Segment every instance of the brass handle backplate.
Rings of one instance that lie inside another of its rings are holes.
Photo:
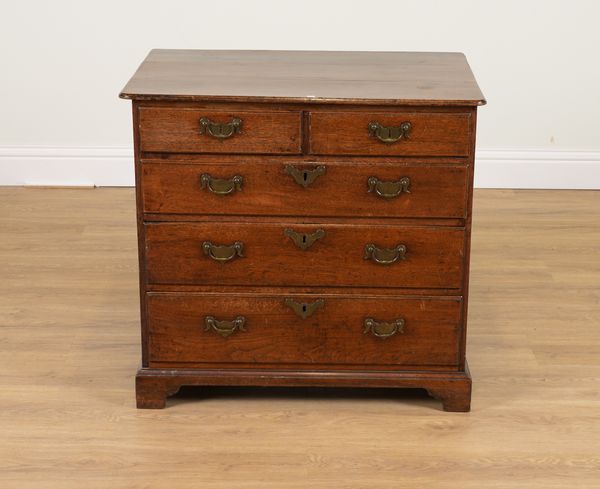
[[[410,181],[409,177],[403,177],[396,181],[382,181],[375,177],[370,177],[367,182],[368,184],[368,192],[387,199],[393,198],[398,196],[403,192],[410,193]]]
[[[295,182],[305,188],[312,184],[318,177],[326,173],[326,167],[322,165],[317,166],[313,169],[307,169],[301,170],[292,165],[285,165],[284,171],[293,178]]]
[[[377,247],[375,244],[370,243],[370,244],[365,245],[365,254],[364,259],[373,261],[376,263],[383,265],[390,265],[397,261],[405,259],[407,249],[405,245],[400,244],[395,247],[390,249]]]
[[[239,118],[233,118],[229,123],[216,123],[205,117],[202,117],[199,122],[200,123],[199,134],[208,134],[218,139],[224,139],[232,137],[236,133],[241,133],[242,120]]]
[[[205,326],[204,330],[208,331],[211,329],[225,338],[229,337],[232,334],[237,331],[246,331],[245,326],[246,318],[243,316],[237,316],[234,320],[230,321],[222,320],[218,320],[212,316],[205,316]]]
[[[284,304],[292,309],[297,315],[303,319],[310,317],[312,315],[318,310],[323,307],[325,302],[324,299],[318,299],[311,303],[302,302],[302,303],[297,302],[290,298],[286,298],[284,301]]]
[[[402,334],[404,331],[404,326],[405,322],[404,319],[399,319],[389,322],[383,322],[377,321],[371,318],[366,318],[364,321],[364,327],[363,334],[371,333],[375,336],[383,339],[391,337],[398,333]]]
[[[243,243],[238,241],[230,245],[216,245],[206,240],[202,245],[203,252],[213,260],[224,263],[231,260],[236,257],[243,257]]]
[[[287,237],[291,238],[295,245],[302,250],[306,250],[312,246],[317,240],[323,238],[325,235],[325,231],[322,229],[318,229],[314,232],[309,234],[307,233],[299,233],[290,228],[285,228],[284,233]]]
[[[403,139],[408,139],[412,126],[410,122],[406,121],[395,127],[391,126],[387,127],[375,122],[370,122],[368,125],[368,131],[370,136],[375,137],[382,142],[389,144],[399,141]]]
[[[231,179],[222,179],[214,178],[209,174],[206,173],[201,175],[201,189],[207,189],[211,192],[218,195],[225,195],[233,193],[235,191],[241,191],[243,181],[243,177],[238,175],[233,176]]]

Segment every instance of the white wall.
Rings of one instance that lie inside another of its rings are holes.
[[[66,1],[0,0],[0,184],[37,183],[119,185],[132,184],[130,103],[116,98],[119,91],[150,48],[154,48],[458,51],[465,52],[489,102],[479,113],[477,185],[482,186],[600,188],[600,2],[593,0],[470,0],[436,1],[262,0],[258,1],[140,0]]]

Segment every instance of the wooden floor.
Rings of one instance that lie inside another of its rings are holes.
[[[132,189],[65,190],[0,188],[0,489],[55,488],[195,488],[337,488],[485,489],[492,488],[600,488],[600,191],[476,191],[468,356],[474,382],[472,413],[442,413],[440,404],[419,391],[217,389],[189,390],[169,402],[167,410],[135,410],[133,377],[139,361],[139,345],[134,198]]]

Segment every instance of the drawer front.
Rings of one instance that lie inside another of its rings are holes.
[[[461,298],[401,298],[385,296],[299,295],[274,294],[270,295],[242,294],[196,294],[150,293],[147,297],[150,338],[150,362],[186,362],[195,363],[212,362],[261,364],[268,363],[312,364],[399,365],[457,365],[458,345]]]
[[[147,276],[151,284],[196,284],[219,285],[326,286],[442,288],[459,288],[461,283],[464,242],[463,228],[384,225],[334,224],[305,224],[293,222],[213,222],[200,223],[166,223],[145,225],[146,241]]]
[[[466,113],[373,112],[330,112],[325,111],[310,113],[310,152],[314,154],[425,156],[468,156],[470,152],[470,114]]]
[[[242,111],[220,111],[208,109],[156,107],[140,107],[139,112],[140,142],[142,152],[196,153],[259,153],[284,154],[301,152],[301,111],[246,112]]]
[[[423,217],[460,218],[466,216],[467,168],[461,165],[396,162],[392,163],[335,161],[310,163],[279,159],[263,160],[255,159],[247,161],[239,157],[198,164],[144,163],[142,167],[143,210],[148,213],[254,215],[293,215],[350,217],[356,216],[393,217]]]

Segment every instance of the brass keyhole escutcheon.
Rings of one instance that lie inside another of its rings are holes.
[[[287,298],[283,301],[285,305],[293,310],[297,315],[303,319],[310,317],[312,315],[318,310],[323,307],[325,303],[324,299],[318,299],[312,303],[302,302],[297,302],[291,298]]]
[[[299,169],[292,165],[286,165],[284,168],[285,173],[291,176],[297,184],[305,188],[313,184],[318,177],[326,173],[326,167],[323,165],[319,165],[312,169]]]
[[[302,250],[306,250],[312,246],[316,241],[324,237],[326,233],[323,229],[318,229],[312,233],[301,233],[297,232],[290,228],[286,228],[283,233],[292,240],[296,246]]]

